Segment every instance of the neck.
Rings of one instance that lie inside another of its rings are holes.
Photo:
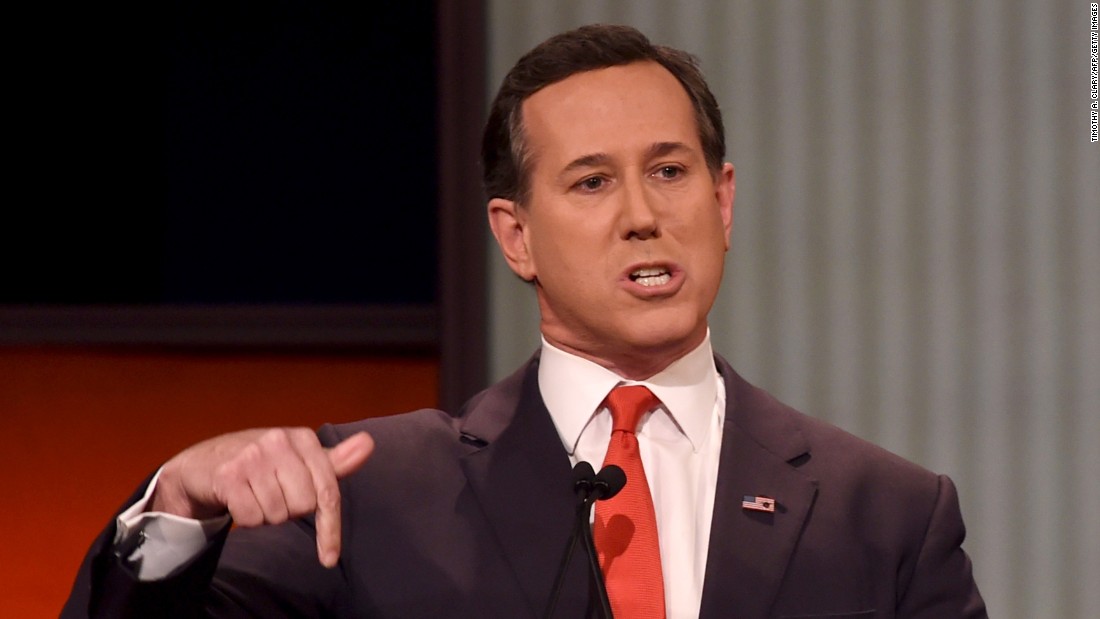
[[[602,350],[598,347],[580,346],[555,338],[544,330],[543,337],[551,344],[557,348],[593,362],[628,380],[640,381],[645,380],[659,373],[700,345],[707,334],[705,328],[700,334],[685,341],[658,346],[620,350]]]

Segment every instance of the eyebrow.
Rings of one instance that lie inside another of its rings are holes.
[[[680,151],[690,151],[690,148],[685,144],[681,142],[660,142],[654,144],[648,149],[647,158],[651,158],[663,156],[672,153]]]
[[[585,155],[573,160],[564,167],[558,177],[567,176],[572,171],[582,168],[594,167],[606,163],[611,157],[605,153],[594,153]]]
[[[605,163],[612,158],[606,153],[592,153],[577,158],[566,165],[562,170],[558,177],[566,176],[571,172],[578,169],[598,166]],[[681,142],[658,142],[653,144],[647,149],[646,156],[647,159],[664,156],[675,152],[691,150],[687,145]]]

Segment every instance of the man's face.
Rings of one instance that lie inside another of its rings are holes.
[[[577,74],[538,91],[523,103],[524,133],[531,160],[529,201],[522,206],[499,198],[489,202],[491,225],[514,272],[535,283],[541,311],[541,329],[547,341],[631,376],[655,372],[703,341],[707,315],[716,295],[730,238],[734,187],[732,166],[727,163],[716,177],[706,164],[690,99],[676,78],[657,63],[643,62]]]

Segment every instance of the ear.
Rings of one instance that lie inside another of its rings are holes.
[[[530,253],[526,234],[526,212],[514,201],[501,198],[493,198],[488,203],[488,214],[490,227],[508,265],[518,276],[526,281],[532,281],[537,275],[533,260]]]
[[[716,178],[716,196],[723,224],[726,250],[730,250],[733,219],[733,207],[735,192],[735,170],[731,163],[725,162]]]

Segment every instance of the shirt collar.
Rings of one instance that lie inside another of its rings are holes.
[[[538,377],[541,394],[567,451],[572,454],[584,429],[599,410],[604,399],[611,389],[620,384],[641,384],[649,388],[662,402],[663,408],[691,443],[694,451],[700,449],[712,424],[708,423],[713,414],[717,393],[717,375],[708,329],[704,340],[694,349],[654,376],[642,381],[630,381],[591,361],[557,348],[543,338]]]

